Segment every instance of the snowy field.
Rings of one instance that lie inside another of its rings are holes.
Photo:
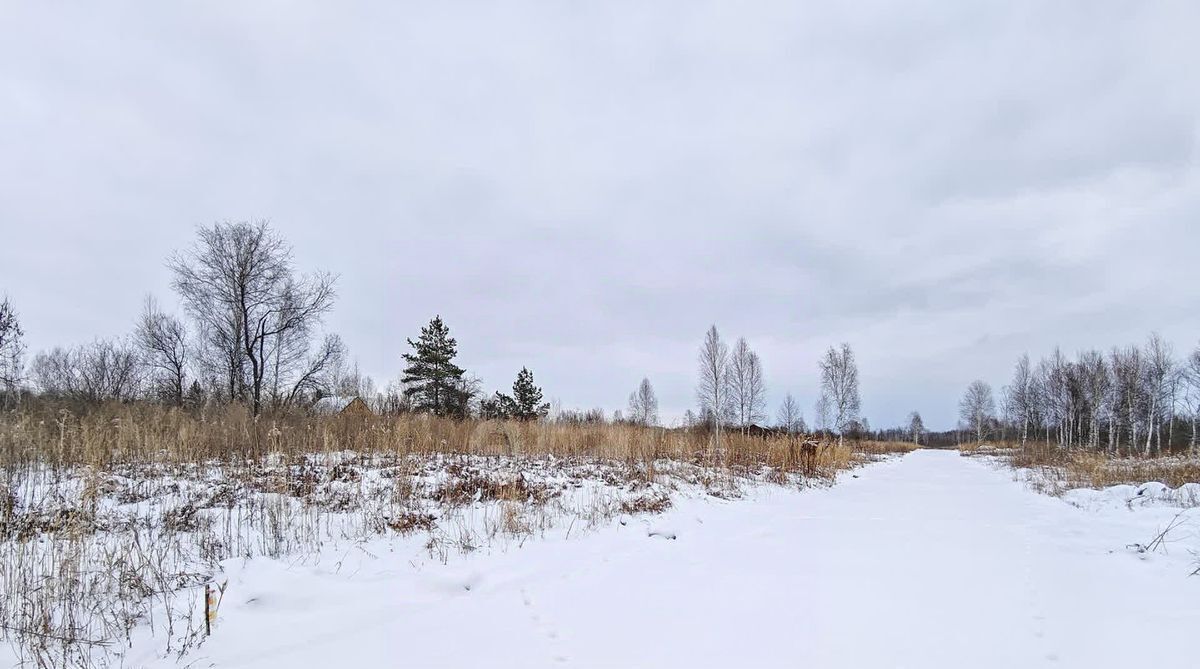
[[[224,563],[228,584],[212,636],[186,659],[193,666],[280,668],[349,666],[492,667],[1032,667],[1196,667],[1200,653],[1200,576],[1192,577],[1200,547],[1200,509],[1179,509],[1160,496],[1148,503],[1136,488],[1069,493],[1064,500],[1031,492],[999,463],[946,451],[920,451],[845,473],[834,487],[804,490],[761,485],[735,501],[685,494],[663,515],[618,516],[589,532],[562,526],[525,541],[452,556],[445,563],[403,543],[366,544],[299,563],[261,558]],[[150,639],[136,640],[125,665],[176,666],[175,658],[158,658]],[[1174,521],[1166,540],[1146,549]]]

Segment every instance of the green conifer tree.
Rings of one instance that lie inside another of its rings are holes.
[[[409,345],[413,347],[413,352],[402,355],[407,365],[401,382],[405,385],[404,394],[411,400],[413,411],[426,412],[439,416],[464,417],[469,397],[462,380],[464,370],[453,363],[457,350],[456,340],[449,335],[449,329],[438,315],[430,321],[429,326],[423,327],[418,341],[408,340]]]
[[[543,397],[542,390],[533,383],[533,375],[531,371],[523,367],[513,385],[513,394],[511,400],[512,416],[519,420],[533,420],[545,416],[549,409],[549,404],[542,402]]]

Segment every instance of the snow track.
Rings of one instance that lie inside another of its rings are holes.
[[[238,667],[718,667],[1193,667],[1200,666],[1200,578],[1188,578],[1199,542],[1200,509],[1193,511],[1166,553],[1136,554],[1125,545],[1150,539],[1178,509],[1110,509],[1090,512],[1030,491],[995,464],[942,451],[921,451],[862,469],[827,490],[762,489],[746,500],[682,499],[665,515],[649,519],[651,528],[670,528],[677,540],[649,536],[642,518],[587,534],[530,541],[521,549],[470,555],[443,565],[388,552],[336,573],[329,565],[297,566],[262,559],[230,567],[230,594],[213,637],[191,659],[199,666]],[[134,665],[154,659],[130,657]]]

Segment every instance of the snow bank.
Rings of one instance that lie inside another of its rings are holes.
[[[1148,482],[1138,486],[1128,485],[1117,485],[1097,490],[1081,488],[1067,490],[1060,495],[1062,499],[1072,505],[1086,509],[1095,509],[1107,507],[1119,508],[1160,507],[1190,508],[1200,506],[1200,483],[1188,483],[1173,489],[1159,482]]]
[[[420,557],[415,547],[369,542],[347,553],[301,563],[263,559],[226,561],[229,591],[212,635],[193,656],[199,667],[300,669],[335,666],[502,667],[641,667],[701,669],[708,667],[874,667],[971,668],[1152,666],[1158,669],[1193,669],[1200,646],[1200,579],[1186,578],[1194,537],[1173,542],[1168,550],[1133,556],[1124,545],[1154,538],[1162,519],[1179,512],[1165,507],[1106,507],[1087,512],[1014,483],[1010,473],[949,452],[920,452],[865,468],[827,489],[752,488],[736,502],[705,495],[682,495],[660,516],[617,514],[586,534],[558,528],[509,551],[477,551],[451,556],[445,564]],[[127,665],[176,666],[139,641]],[[1163,493],[1152,486],[1143,496]]]

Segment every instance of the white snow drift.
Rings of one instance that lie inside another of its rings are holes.
[[[188,659],[198,666],[280,668],[347,666],[492,667],[1034,667],[1195,667],[1200,653],[1200,577],[1188,577],[1195,567],[1200,509],[1183,510],[1176,529],[1154,551],[1138,551],[1181,511],[1161,505],[1091,505],[1084,508],[1027,490],[1008,470],[951,452],[922,451],[861,469],[832,488],[802,491],[759,487],[746,499],[684,498],[664,515],[623,517],[596,531],[568,536],[569,527],[503,550],[477,552],[440,564],[414,545],[368,544],[300,564],[264,559],[226,562],[227,590],[212,637]],[[148,639],[126,658],[126,664],[172,666],[176,660],[156,658]]]

